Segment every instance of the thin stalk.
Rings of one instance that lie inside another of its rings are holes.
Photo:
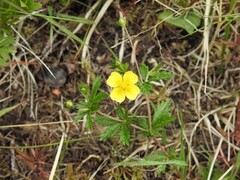
[[[121,119],[113,117],[104,113],[100,111],[97,111],[97,113],[105,117],[115,121],[123,123],[123,121]],[[147,132],[147,130],[140,127],[136,125],[132,124],[130,126],[139,130]]]

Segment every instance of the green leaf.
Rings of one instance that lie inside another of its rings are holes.
[[[149,94],[153,89],[153,85],[148,82],[141,82],[143,83],[138,83],[138,86],[143,94]]]
[[[6,62],[10,59],[10,54],[14,52],[15,50],[15,46],[14,48],[13,44],[15,41],[14,37],[10,35],[6,35],[4,36],[3,32],[0,31],[0,66],[6,66]]]
[[[169,100],[165,101],[165,102],[163,101],[155,110],[155,112],[153,117],[153,121],[154,121],[160,118],[163,113],[168,113],[171,107],[171,101]]]
[[[115,111],[117,115],[120,119],[125,120],[127,119],[128,115],[125,109],[119,106],[115,109]]]
[[[121,124],[122,123],[113,120],[109,118],[103,116],[97,115],[98,116],[94,117],[94,122],[95,122],[104,126],[112,126],[117,124]]]
[[[94,81],[93,81],[91,93],[90,99],[92,99],[93,100],[96,95],[98,90],[99,90],[101,83],[101,79],[98,75],[98,77],[96,77]]]
[[[19,104],[16,104],[16,105],[2,109],[1,111],[0,109],[0,117],[1,117],[6,114],[10,112],[19,106]]]
[[[163,165],[173,165],[181,167],[182,166],[186,166],[186,163],[184,161],[176,160],[162,161],[164,162],[156,161],[146,160],[142,159],[144,160],[133,161],[125,162],[121,162],[116,165],[121,166],[128,166],[132,167],[137,166],[151,166],[158,165],[156,166]]]
[[[130,133],[129,129],[126,125],[122,125],[122,127],[119,134],[120,138],[120,139],[123,143],[125,145],[129,145],[130,137]]]
[[[87,102],[81,101],[80,102],[76,104],[76,108],[77,108],[79,112],[85,112],[89,110],[89,106]]]
[[[161,165],[157,167],[155,172],[158,174],[164,173],[166,171],[166,167],[168,166],[165,165]]]
[[[100,140],[106,140],[106,139],[111,137],[115,135],[121,127],[121,124],[115,124],[115,125],[107,127],[104,132],[100,135]]]
[[[168,158],[163,152],[159,151],[155,152],[154,154],[150,154],[145,156],[144,159],[150,161],[166,161]]]
[[[83,45],[85,45],[84,42],[85,41],[82,41],[79,37],[69,30],[64,26],[60,24],[51,17],[50,16],[46,16],[38,14],[35,15],[38,16],[39,16],[45,19],[50,23],[59,28],[59,30],[60,30],[66,34],[71,38],[75,40]]]
[[[93,98],[92,103],[96,104],[101,102],[102,101],[107,97],[108,97],[108,94],[104,92],[98,92],[100,93],[96,93],[98,94]]]
[[[20,1],[20,6],[23,8],[27,8],[28,6],[21,0]]]
[[[150,75],[152,76],[149,77],[149,81],[156,81],[160,80],[169,79],[173,77],[173,74],[171,72],[167,72],[163,71],[164,72],[158,72]]]
[[[27,4],[27,10],[31,12],[36,10],[42,7],[43,6],[39,3],[35,3],[34,0],[27,0],[26,6]]]
[[[158,131],[160,127],[161,128],[164,127],[171,123],[174,119],[174,117],[167,113],[163,113],[159,118],[154,121],[153,120],[152,126],[154,130]]]
[[[92,120],[91,115],[89,112],[87,115],[86,127],[88,130],[92,130]]]
[[[138,125],[144,129],[148,130],[149,126],[148,124],[148,120],[145,118],[138,118],[137,121]]]
[[[0,47],[8,46],[14,43],[15,41],[14,37],[13,37],[9,35],[4,37],[3,34],[0,38],[1,38],[0,41]]]
[[[143,80],[147,80],[148,75],[149,71],[149,69],[147,65],[143,64],[141,64],[139,68],[139,70]]]
[[[57,16],[52,18],[62,20],[76,22],[86,24],[93,24],[93,22],[85,18],[80,17],[76,16],[67,15],[67,14],[58,13],[55,15]]]
[[[83,117],[89,112],[83,112],[79,113],[75,116],[74,117],[73,121],[76,122],[77,122],[83,119]]]
[[[192,11],[190,10],[185,13],[181,15],[176,17],[172,11],[168,10],[165,11],[159,15],[159,19],[162,20],[166,21],[166,22],[175,26],[180,27],[184,29],[190,34],[192,34],[199,25],[200,25],[201,21],[201,17]]]
[[[96,112],[100,109],[100,105],[96,104],[92,104],[90,107],[90,111],[92,114]]]
[[[162,68],[162,64],[158,64],[152,69],[151,70],[149,73],[150,77],[152,74],[158,73],[161,68]]]
[[[111,63],[110,64],[110,68],[113,69],[114,69],[118,72],[122,74],[123,74],[127,71],[129,64],[127,63],[124,64],[120,62],[119,58],[117,56],[110,47],[109,49],[108,47],[108,49],[111,53],[114,58],[113,59]]]

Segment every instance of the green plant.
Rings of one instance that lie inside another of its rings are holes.
[[[15,52],[15,45],[14,47],[15,38],[11,29],[11,26],[16,24],[15,23],[20,20],[20,18],[28,15],[32,12],[40,8],[42,4],[38,3],[35,3],[34,0],[4,0],[0,2],[0,66],[6,66],[6,62],[10,59],[10,54]]]
[[[175,15],[172,11],[168,10],[165,11],[159,15],[159,19],[167,22],[168,23],[181,28],[185,29],[188,33],[189,34],[193,34],[193,33],[199,26],[201,22],[201,18],[198,14],[191,10],[188,11],[183,14],[175,16]]]
[[[0,2],[0,66],[5,66],[7,61],[10,59],[10,54],[15,52],[16,48],[14,45],[15,41],[15,36],[12,30],[11,26],[14,26],[20,21],[31,16],[34,16],[42,18],[49,22],[51,26],[50,35],[50,39],[52,38],[53,28],[57,28],[71,38],[84,45],[84,43],[80,38],[59,22],[56,20],[63,21],[70,21],[78,23],[88,24],[92,23],[92,22],[84,18],[68,15],[66,14],[53,12],[51,7],[48,8],[49,15],[45,15],[41,13],[35,11],[41,8],[41,4],[32,0],[4,0]]]
[[[87,128],[91,130],[93,122],[105,127],[104,131],[100,135],[100,140],[105,140],[114,136],[118,136],[121,142],[125,145],[129,145],[132,140],[136,138],[132,136],[133,128],[137,130],[140,136],[138,138],[143,137],[156,139],[166,126],[170,124],[174,119],[170,112],[172,107],[171,100],[167,99],[159,104],[149,100],[149,96],[154,87],[153,82],[161,80],[169,79],[173,77],[172,73],[166,71],[162,71],[160,65],[150,70],[148,66],[142,63],[139,68],[140,76],[138,80],[138,76],[131,71],[128,70],[128,63],[122,64],[116,56],[110,66],[115,70],[111,74],[106,82],[106,84],[114,88],[110,94],[110,98],[118,102],[114,108],[114,113],[110,115],[102,113],[100,103],[107,98],[108,95],[104,92],[100,91],[101,83],[101,79],[99,76],[93,81],[91,89],[87,84],[81,83],[79,86],[79,90],[85,99],[75,104],[79,114],[75,118],[76,122],[80,120],[85,116],[87,121]],[[143,160],[120,163],[117,165],[126,166],[157,166],[157,172],[159,173],[165,171],[166,165],[172,165],[181,167],[185,165],[184,160],[181,156],[180,160],[178,156],[179,155],[175,154],[175,150],[171,150],[165,151],[163,147],[159,145],[162,151],[145,157]],[[137,112],[130,112],[126,103],[122,104],[126,97],[131,100],[135,100],[139,93],[139,89],[141,89],[142,95],[146,97],[147,101],[148,115],[142,116],[137,115]],[[139,83],[135,84],[139,79]],[[149,114],[153,111],[153,115]]]

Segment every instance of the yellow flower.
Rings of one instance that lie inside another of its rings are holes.
[[[140,92],[140,90],[137,85],[135,85],[138,81],[138,76],[134,73],[131,71],[127,71],[123,76],[121,75],[117,72],[112,72],[108,79],[107,80],[107,85],[108,85],[113,88],[113,89],[110,94],[110,98],[120,103],[124,101],[126,96],[129,100],[134,100]]]

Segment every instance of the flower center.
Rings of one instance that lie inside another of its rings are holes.
[[[125,89],[128,85],[128,83],[127,83],[123,81],[122,81],[119,86],[121,88],[124,90],[125,90]]]

